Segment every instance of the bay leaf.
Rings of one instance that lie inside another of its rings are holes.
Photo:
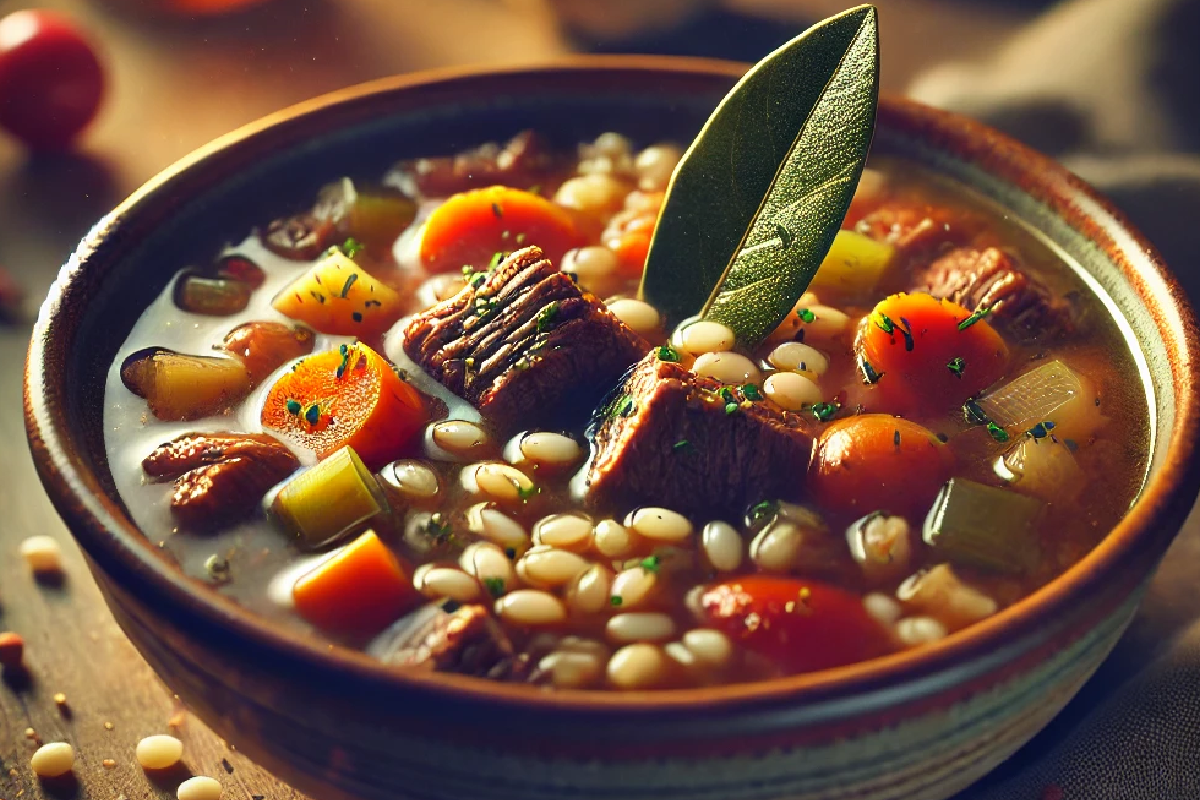
[[[804,291],[832,243],[853,197],[872,140],[878,97],[878,40],[876,8],[863,4],[819,23],[754,65],[721,102],[681,160],[671,180],[648,255],[639,295],[660,310],[672,326],[695,315],[721,322],[733,329],[742,347],[750,348],[762,340],[785,318]]]

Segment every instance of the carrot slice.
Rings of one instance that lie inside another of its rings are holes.
[[[414,588],[404,565],[379,539],[373,531],[367,531],[300,578],[293,587],[293,601],[295,609],[304,619],[321,628],[362,633],[377,631],[388,625],[420,601],[420,595]]]
[[[365,344],[358,342],[304,358],[277,380],[268,393],[261,414],[262,425],[323,458],[346,446],[353,448],[370,469],[375,470],[410,450],[427,416],[425,406],[417,390],[400,378],[389,362]]]
[[[873,410],[905,415],[942,411],[961,404],[1003,376],[1009,357],[1008,348],[999,334],[981,314],[976,314],[953,302],[918,293],[900,293],[881,300],[861,324],[856,343],[856,350],[867,380],[874,383],[873,393],[878,403],[870,406]]]
[[[422,233],[419,253],[422,264],[432,272],[457,272],[467,265],[479,269],[486,268],[496,253],[508,252],[530,245],[538,245],[553,263],[559,264],[564,252],[583,243],[570,214],[550,201],[532,193],[500,186],[462,192],[449,198],[431,214]]]
[[[808,479],[808,489],[821,507],[833,511],[857,515],[883,510],[917,519],[924,515],[940,488],[949,478],[954,462],[953,452],[929,430],[911,421],[883,414],[866,414],[837,421],[826,428],[817,441]]]

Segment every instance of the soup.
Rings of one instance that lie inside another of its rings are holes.
[[[654,225],[680,149],[672,144],[635,145],[615,132],[563,151],[528,132],[460,154],[398,163],[376,181],[333,180],[303,212],[271,221],[206,265],[184,268],[135,325],[110,372],[105,399],[106,444],[121,496],[141,529],[193,575],[267,618],[373,655],[398,669],[437,670],[559,688],[646,689],[751,681],[829,668],[928,644],[993,615],[1051,580],[1094,547],[1129,507],[1145,476],[1149,413],[1139,369],[1105,304],[1043,243],[974,195],[901,161],[873,159],[832,249],[796,307],[763,344],[739,351],[731,330],[705,319],[673,325],[636,294]]]

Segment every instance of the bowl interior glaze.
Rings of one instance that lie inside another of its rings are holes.
[[[35,462],[56,506],[93,561],[128,593],[170,615],[193,635],[301,678],[337,684],[371,700],[437,697],[443,714],[470,713],[479,704],[540,714],[681,715],[722,704],[756,706],[805,698],[855,697],[907,681],[926,680],[932,694],[950,669],[1051,623],[1062,610],[1085,600],[1100,582],[1143,578],[1177,531],[1200,486],[1195,453],[1198,411],[1189,376],[1197,347],[1192,312],[1151,249],[1105,203],[1060,167],[975,123],[901,101],[884,101],[874,149],[933,167],[1002,206],[1062,252],[1112,302],[1141,353],[1143,373],[1155,399],[1150,478],[1135,509],[1091,555],[1054,583],[999,615],[937,645],[859,665],[774,682],[662,693],[542,693],[452,676],[399,674],[385,670],[360,654],[326,648],[266,624],[182,573],[134,527],[115,492],[102,443],[103,386],[111,360],[139,315],[182,266],[209,258],[223,242],[240,240],[263,216],[301,208],[324,182],[341,174],[376,177],[397,158],[449,152],[533,127],[566,144],[615,128],[644,143],[665,138],[689,141],[745,67],[701,60],[600,57],[544,68],[389,79],[314,100],[222,138],[164,172],[97,224],[61,272],[42,311],[31,347],[26,384],[26,416]]]

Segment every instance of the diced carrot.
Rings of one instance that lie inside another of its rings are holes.
[[[510,252],[532,244],[540,247],[549,259],[557,265],[566,251],[583,243],[570,214],[550,201],[532,193],[506,187],[494,186],[453,195],[432,213],[425,225],[420,244],[420,260],[427,269],[434,272],[458,272],[466,264],[480,270],[488,265],[496,253]]]
[[[873,410],[906,415],[943,411],[963,403],[1003,376],[1009,357],[1008,348],[999,334],[987,321],[984,315],[976,314],[953,302],[918,293],[900,293],[881,300],[861,324],[856,343],[856,350],[868,380],[875,382],[870,392],[875,401],[867,406]]]
[[[618,271],[626,278],[640,278],[644,270],[650,244],[654,229],[652,218],[649,225],[638,227],[631,226],[618,240],[614,249],[618,260]]]
[[[821,507],[833,511],[859,516],[878,510],[905,515],[917,520],[923,516],[941,487],[950,476],[954,461],[953,452],[929,430],[911,421],[883,414],[863,414],[834,422],[821,434],[815,446],[807,488]]]
[[[351,446],[370,469],[374,470],[410,451],[427,416],[425,405],[416,389],[401,379],[389,362],[365,344],[356,343],[334,350],[321,352],[303,359],[277,380],[268,393],[260,416],[264,428],[274,431],[323,458],[345,446]]]
[[[304,619],[321,628],[351,633],[368,633],[380,630],[420,602],[420,596],[413,586],[408,571],[398,558],[379,539],[373,531],[367,531],[297,580],[293,588],[293,601],[295,609]]]
[[[334,251],[326,256],[277,295],[273,302],[274,309],[291,318],[302,321],[319,332],[370,339],[380,336],[395,323],[402,313],[400,297],[395,291],[368,273],[342,253]]]

